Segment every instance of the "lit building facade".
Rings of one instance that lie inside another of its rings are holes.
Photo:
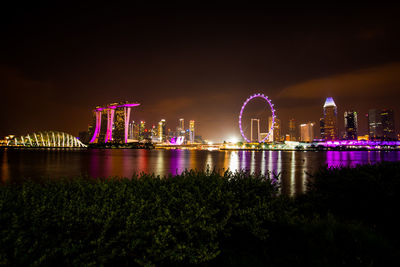
[[[296,124],[296,120],[293,118],[289,120],[289,140],[286,141],[297,141],[298,137]],[[287,137],[286,139],[288,139]]]
[[[380,110],[376,109],[370,109],[368,112],[368,122],[369,136],[370,140],[374,140],[381,139],[383,135],[382,124],[380,113]]]
[[[109,142],[124,143],[128,143],[129,126],[129,122],[131,110],[132,106],[133,107],[141,105],[137,103],[124,102],[120,102],[102,106],[97,106],[93,112],[94,118],[93,125],[96,125],[92,129],[93,132],[90,133],[91,137],[90,143],[105,143]]]
[[[314,138],[314,127],[315,123],[311,122],[308,123],[300,125],[300,141],[307,142],[312,142]]]
[[[194,143],[195,141],[195,122],[194,120],[190,120],[189,123],[189,139],[190,143]]]
[[[269,116],[268,121],[268,127],[267,131],[269,131],[271,129],[273,122],[273,117],[271,116]],[[268,137],[268,141],[267,139],[268,142],[273,142],[274,140],[274,131],[272,131]],[[268,132],[267,133],[268,135]]]
[[[325,140],[325,127],[324,118],[320,118],[319,123],[320,123],[319,127],[320,125],[320,139]]]
[[[380,113],[382,125],[382,128],[383,140],[397,140],[397,137],[395,131],[395,127],[393,110],[391,109],[382,109]]]
[[[281,138],[281,123],[280,119],[276,118],[275,119],[275,120],[273,132],[273,139],[275,142],[279,142],[282,141]]]
[[[184,120],[182,117],[180,120],[179,118],[179,123],[177,128],[179,129],[177,129],[180,135],[181,134],[184,132],[185,132],[185,127]]]
[[[139,125],[133,121],[130,123],[129,124],[129,128],[128,139],[132,140],[133,141],[138,141],[139,139]]]
[[[337,120],[337,107],[332,97],[328,97],[325,102],[324,107],[323,105],[324,119],[324,139],[329,141],[332,140],[336,140],[338,139]]]
[[[358,132],[357,112],[353,111],[345,111],[344,114],[345,134],[345,139],[350,140],[357,140]]]
[[[145,138],[146,122],[144,121],[140,121],[139,128],[139,133],[138,137],[139,136],[138,140],[141,141],[145,139]]]
[[[372,109],[368,111],[368,122],[369,134],[370,140],[395,140],[397,139],[395,131],[394,114],[392,109]]]
[[[166,123],[165,119],[163,119],[159,122],[158,127],[158,137],[160,141],[161,142],[165,142],[166,140]]]
[[[251,122],[251,126],[250,141],[253,142],[259,142],[260,140],[260,120],[258,119],[253,119],[252,117]],[[255,129],[256,127],[256,131]]]

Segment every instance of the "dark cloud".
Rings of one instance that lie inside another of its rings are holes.
[[[297,99],[312,98],[324,98],[328,96],[340,97],[344,97],[352,99],[360,98],[373,100],[380,97],[388,98],[393,97],[398,97],[400,88],[400,62],[396,62],[387,64],[349,72],[311,80],[296,84],[283,89],[278,95],[279,98],[293,98]]]

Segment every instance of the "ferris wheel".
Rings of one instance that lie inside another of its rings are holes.
[[[246,136],[242,128],[242,118],[243,112],[247,104],[252,100],[256,98],[260,98],[264,99],[267,103],[268,105],[267,110],[268,108],[271,110],[272,114],[272,123],[267,134],[263,139],[258,141],[260,143],[264,142],[272,135],[275,123],[275,112],[274,105],[268,97],[263,94],[258,93],[258,94],[251,95],[250,97],[246,99],[241,108],[239,116],[239,125],[240,131],[242,136],[246,142],[252,142]]]

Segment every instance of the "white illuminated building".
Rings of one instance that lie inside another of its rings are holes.
[[[314,138],[314,126],[315,124],[311,122],[308,123],[299,125],[301,126],[300,127],[301,141],[306,142],[312,142]]]

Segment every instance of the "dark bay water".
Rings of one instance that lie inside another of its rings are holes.
[[[2,183],[8,180],[18,180],[24,178],[48,177],[56,179],[62,177],[71,177],[83,175],[87,175],[94,178],[115,176],[130,177],[135,173],[145,172],[163,176],[170,174],[180,173],[186,169],[206,170],[214,168],[219,171],[243,169],[264,174],[270,171],[280,174],[282,193],[287,194],[301,193],[305,191],[305,182],[309,173],[313,173],[322,166],[355,166],[359,164],[369,164],[384,161],[400,161],[400,151],[326,151],[322,152],[284,151],[211,151],[189,150],[165,150],[99,149],[24,149],[19,150],[0,150],[1,178]]]

